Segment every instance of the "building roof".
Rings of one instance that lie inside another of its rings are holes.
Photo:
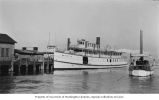
[[[4,34],[0,33],[0,43],[2,43],[13,44],[18,43],[16,41],[11,38],[11,37],[6,34]]]
[[[15,51],[14,49],[15,53],[26,55],[42,55],[44,54],[40,52],[36,52],[32,50],[23,50],[15,49]]]
[[[32,50],[25,50],[15,49],[14,52],[19,54],[26,55],[38,55],[51,54],[55,54],[52,52],[39,52]]]

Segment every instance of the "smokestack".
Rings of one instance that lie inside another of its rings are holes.
[[[96,37],[96,45],[98,46],[97,49],[98,51],[99,49],[99,58],[100,56],[100,37]]]
[[[144,31],[140,30],[140,54],[143,54],[143,32]]]
[[[22,47],[22,50],[27,50],[27,48],[26,47]]]
[[[99,49],[100,47],[100,37],[96,37],[96,43],[98,46]]]
[[[38,47],[33,47],[33,51],[37,52],[38,51]]]
[[[71,38],[68,38],[67,43],[67,50],[69,50],[70,46],[70,42],[71,44],[70,39]]]

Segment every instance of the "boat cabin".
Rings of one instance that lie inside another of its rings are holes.
[[[77,40],[77,46],[78,48],[89,49],[96,50],[100,49],[100,48],[99,44],[94,43],[90,43],[90,42],[83,39],[79,40]]]
[[[149,61],[148,60],[144,60],[144,57],[140,56],[142,57],[139,56],[137,60],[135,62],[135,57],[131,57],[133,60],[130,65],[129,71],[130,70],[145,70],[150,71],[151,70]],[[137,56],[136,55],[136,57],[137,57]]]

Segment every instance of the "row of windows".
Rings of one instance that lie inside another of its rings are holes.
[[[121,59],[117,58],[110,58],[102,59],[98,58],[100,59],[96,59],[96,61],[103,62],[111,62],[109,63],[114,62],[118,62],[123,61]],[[74,57],[72,56],[63,55],[61,56],[70,57]],[[75,61],[76,56],[74,59]],[[88,59],[89,59],[89,58],[88,57]],[[95,59],[94,58],[94,60],[95,60]]]
[[[119,62],[119,59],[107,59],[103,61],[110,62]]]
[[[99,47],[99,45],[91,43],[87,43],[87,47]],[[80,42],[78,43],[84,45],[86,43],[84,42]]]
[[[110,59],[110,62],[118,62],[120,60],[118,59]]]
[[[1,57],[9,57],[9,48],[1,48]]]
[[[101,52],[97,51],[98,52],[93,51],[91,52],[86,52],[86,54],[99,54],[100,53],[102,55],[121,55],[121,53],[113,52],[108,52],[110,51],[105,52]]]

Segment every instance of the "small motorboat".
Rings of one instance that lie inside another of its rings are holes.
[[[141,54],[143,55],[137,55],[131,56],[131,62],[129,68],[129,75],[142,77],[147,76],[151,76],[153,73],[152,66],[154,65],[150,65],[149,61],[148,60],[144,60],[144,58],[150,57],[145,55]],[[135,62],[135,58],[139,58],[136,60]]]
[[[150,58],[149,60],[150,56],[149,55],[143,54],[143,41],[142,32],[140,29],[140,54],[132,55],[130,55],[130,60],[129,71],[129,75],[142,77],[147,76],[151,76],[153,73],[152,66],[154,65],[150,65],[150,60],[149,62]]]

